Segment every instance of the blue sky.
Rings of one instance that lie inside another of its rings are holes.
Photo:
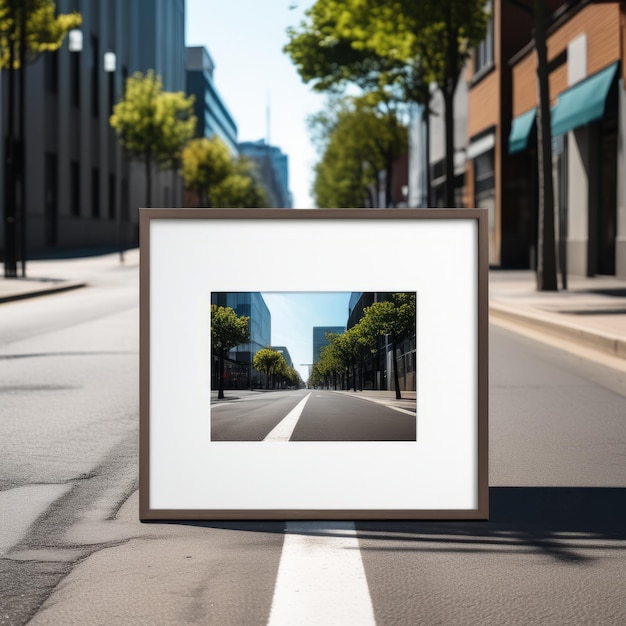
[[[287,347],[295,367],[299,371],[302,378],[306,381],[308,377],[308,368],[301,365],[312,363],[312,338],[314,326],[345,326],[347,321],[349,299],[351,294],[347,292],[263,292],[262,296],[271,314],[271,337],[272,345]]]
[[[310,189],[312,181],[312,167],[318,159],[306,125],[306,116],[324,109],[325,97],[312,92],[301,80],[290,60],[281,50],[287,42],[286,28],[300,23],[304,10],[313,4],[313,0],[243,0],[226,2],[222,0],[187,0],[187,27],[186,44],[190,46],[206,46],[215,64],[214,82],[238,127],[239,141],[252,141],[268,137],[267,106],[269,98],[270,107],[269,140],[289,156],[290,185],[296,208],[312,208]]]

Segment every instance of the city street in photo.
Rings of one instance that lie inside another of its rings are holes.
[[[211,297],[211,441],[417,441],[416,394],[416,292],[212,292]]]

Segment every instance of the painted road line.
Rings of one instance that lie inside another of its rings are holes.
[[[312,394],[310,393],[300,401],[276,426],[264,439],[266,441],[289,441],[291,436],[300,417],[307,401]]]
[[[368,626],[376,624],[372,605],[354,523],[350,522],[335,522],[331,524],[320,522],[296,522],[287,522],[286,533],[281,556],[268,626],[336,626],[345,626],[349,624]]]
[[[387,403],[386,401],[367,397],[365,396],[351,395],[346,397],[354,398],[359,400],[363,400],[379,404],[393,410],[415,417],[416,415],[416,411],[412,411],[395,406]],[[330,390],[331,392],[336,393],[342,393],[340,392],[335,392],[334,390]]]

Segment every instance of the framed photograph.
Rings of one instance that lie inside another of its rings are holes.
[[[141,209],[140,214],[140,519],[486,519],[488,515],[488,284],[487,213],[481,209]]]

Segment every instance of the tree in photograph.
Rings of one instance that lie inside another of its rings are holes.
[[[56,51],[62,44],[67,33],[81,24],[83,17],[78,13],[57,14],[55,3],[51,0],[0,0],[0,67],[8,74],[6,82],[7,133],[5,143],[4,200],[4,260],[6,277],[17,277],[17,253],[19,249],[22,262],[22,277],[26,275],[26,208],[24,203],[26,195],[26,149],[25,142],[27,117],[25,107],[26,65],[39,57],[43,53]],[[19,70],[17,98],[15,87],[15,72]],[[19,117],[16,124],[16,112]],[[18,207],[18,198],[21,203]]]
[[[396,398],[401,399],[396,359],[397,355],[397,349],[399,342],[415,333],[416,315],[416,297],[414,293],[405,293],[399,292],[392,295],[391,299],[374,303],[369,307],[365,308],[362,322],[369,334],[390,335],[392,344],[392,359],[394,383]]]
[[[213,354],[218,356],[219,363],[218,372],[219,381],[218,386],[218,399],[224,399],[224,360],[229,350],[238,345],[249,342],[249,317],[245,316],[238,316],[232,308],[211,305],[211,343]]]
[[[211,206],[211,190],[226,178],[233,173],[232,157],[225,143],[216,136],[209,138],[204,137],[193,139],[186,144],[181,153],[181,173],[186,188],[195,191],[198,195],[200,206]]]
[[[332,336],[330,344],[323,347],[320,352],[320,359],[313,367],[312,375],[313,379],[312,386],[322,385],[330,389],[331,381],[334,389],[337,390],[337,376],[341,374],[343,366],[332,344],[334,337],[340,336],[328,332],[327,337]]]
[[[288,369],[287,364],[282,354],[270,348],[266,348],[257,352],[253,359],[253,365],[258,371],[269,376],[271,380],[271,388],[275,388],[277,376],[286,374]]]
[[[151,186],[152,164],[165,169],[175,167],[179,162],[184,145],[193,137],[197,121],[193,113],[193,96],[188,97],[182,92],[163,92],[162,80],[151,69],[145,75],[137,72],[127,79],[124,97],[114,107],[110,123],[117,133],[121,144],[131,157],[144,163],[146,179],[146,206],[151,207]]]

